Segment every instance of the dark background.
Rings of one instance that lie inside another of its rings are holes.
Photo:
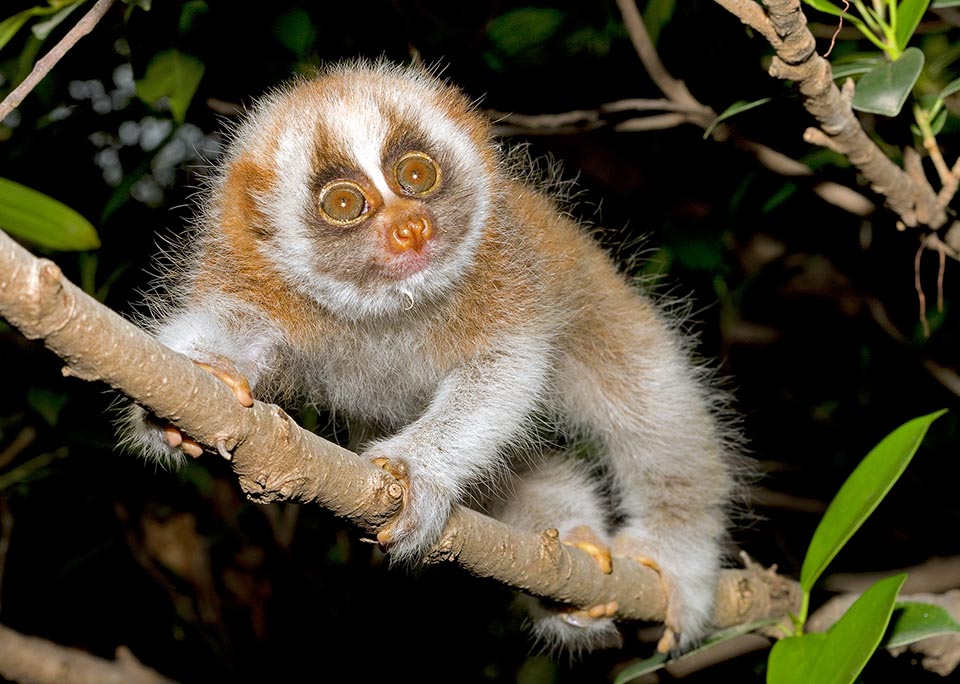
[[[649,655],[653,644],[635,637],[642,626],[625,625],[625,649],[572,658],[541,655],[527,637],[509,591],[445,567],[411,573],[389,568],[379,551],[322,509],[265,511],[244,500],[228,468],[218,458],[204,458],[181,473],[160,472],[116,448],[110,407],[115,397],[104,387],[62,377],[56,357],[0,323],[0,455],[20,436],[34,439],[0,470],[0,518],[9,526],[0,593],[0,622],[16,629],[109,657],[122,643],[148,665],[181,682],[323,681],[342,669],[362,681],[411,673],[423,680],[556,682],[608,681],[622,665]],[[867,221],[823,202],[803,183],[785,181],[730,145],[703,139],[701,129],[686,126],[647,133],[618,133],[610,129],[513,139],[562,161],[565,177],[578,178],[575,215],[602,228],[601,238],[637,273],[663,273],[659,290],[689,299],[700,351],[729,379],[752,458],[762,473],[751,520],[734,531],[736,546],[796,577],[822,507],[872,445],[907,419],[959,403],[923,366],[924,359],[957,368],[956,264],[947,263],[944,312],[927,307],[933,334],[922,336],[914,280],[917,234],[895,230],[895,217],[881,210]],[[364,56],[409,61],[413,49],[490,110],[534,114],[589,109],[623,97],[661,97],[640,66],[613,2],[498,2],[388,1],[239,3],[156,1],[150,12],[119,6],[55,68],[0,130],[0,175],[49,194],[82,213],[97,226],[104,246],[87,253],[49,253],[70,277],[117,311],[130,313],[160,238],[183,229],[204,164],[192,147],[212,157],[225,123],[210,102],[243,106],[290,76],[345,57]],[[869,192],[841,160],[805,144],[800,135],[812,123],[793,91],[764,73],[769,47],[711,1],[684,0],[660,33],[658,47],[666,66],[702,102],[721,112],[734,102],[772,96],[773,102],[733,119],[744,135],[817,167],[819,175]],[[887,570],[958,552],[956,411],[935,424],[903,479],[833,565],[831,571]],[[159,51],[174,47],[200,59],[207,69],[186,118],[181,155],[123,143],[122,125],[168,132],[169,113],[149,107],[121,87]],[[36,45],[23,32],[0,52],[4,89],[23,74]],[[909,662],[880,654],[868,672],[868,681],[934,678]],[[729,676],[761,682],[765,652],[705,671],[697,681]],[[908,121],[869,122],[892,144],[910,142]],[[936,256],[926,253],[921,275],[929,303],[936,300]],[[954,39],[949,26],[928,15],[932,28],[921,41]],[[952,120],[942,138],[948,163],[959,153]],[[897,334],[879,324],[868,303],[882,307]],[[2,8],[4,16],[33,3],[13,2]]]

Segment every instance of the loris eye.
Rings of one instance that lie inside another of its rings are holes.
[[[348,225],[357,221],[367,212],[368,204],[362,190],[356,183],[344,180],[337,180],[327,184],[320,190],[319,207],[325,219],[333,223],[341,225]]]
[[[421,195],[431,192],[440,184],[441,172],[435,161],[423,152],[408,152],[398,161],[395,167],[395,175],[398,183],[404,191],[410,194]]]

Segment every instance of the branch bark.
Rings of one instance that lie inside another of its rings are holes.
[[[63,646],[41,638],[24,635],[0,624],[0,674],[5,680],[34,684],[176,684],[171,680],[143,665],[128,649],[121,647],[117,649],[115,661],[106,660],[81,651]]]
[[[279,407],[258,402],[251,408],[243,408],[225,385],[85,294],[65,278],[54,263],[34,257],[0,231],[0,314],[29,338],[38,339],[67,362],[63,373],[87,380],[102,380],[173,424],[211,450],[220,447],[232,453],[232,466],[247,497],[261,503],[288,501],[319,504],[371,534],[388,525],[402,503],[402,487],[390,475],[360,457],[300,428]],[[427,562],[454,562],[476,576],[489,578],[542,597],[583,606],[617,601],[619,619],[663,620],[666,600],[658,573],[632,561],[617,562],[611,575],[602,574],[587,553],[560,543],[556,529],[537,534],[513,528],[465,507],[456,508],[440,541],[427,558]],[[797,583],[757,567],[725,571],[718,584],[715,621],[720,628],[798,610],[800,593]]]

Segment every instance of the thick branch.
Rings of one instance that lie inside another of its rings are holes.
[[[66,280],[55,263],[34,257],[0,231],[0,313],[29,338],[40,339],[68,363],[63,372],[88,380],[103,380],[213,450],[218,444],[233,453],[233,466],[242,487],[251,499],[263,503],[282,501],[315,502],[373,534],[388,523],[399,508],[403,493],[398,481],[360,457],[299,428],[280,408],[258,402],[251,408],[242,408],[225,385],[97,302]],[[536,534],[516,529],[462,507],[455,510],[441,541],[427,560],[456,562],[468,571],[544,597],[584,606],[617,601],[620,618],[660,621],[664,618],[665,600],[659,576],[649,568],[633,562],[615,562],[613,574],[602,575],[589,555],[559,542],[555,529]],[[800,594],[796,583],[759,568],[726,571],[718,585],[716,623],[725,626],[797,610]]]

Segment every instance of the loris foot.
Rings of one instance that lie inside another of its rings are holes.
[[[667,607],[664,632],[657,644],[657,652],[662,653],[667,653],[678,648],[679,644],[678,636],[680,632],[678,625],[678,616],[679,610],[677,606],[678,602],[672,596],[671,584],[666,579],[658,563],[651,558],[642,555],[633,557],[635,561],[652,569],[659,575],[664,594],[667,598]]]
[[[195,365],[224,382],[234,393],[241,405],[245,407],[252,407],[254,402],[253,394],[247,379],[234,370],[201,362],[194,361]],[[193,439],[182,434],[180,430],[171,424],[160,426],[165,440],[169,446],[179,449],[192,458],[199,458],[203,453],[203,447]]]
[[[537,638],[549,649],[568,649],[574,654],[583,649],[590,650],[615,646],[621,642],[620,634],[613,621],[620,607],[616,601],[601,603],[584,608],[526,597],[524,601],[532,619],[532,629]],[[612,572],[611,551],[606,541],[602,538],[588,525],[579,525],[566,531],[560,540],[563,544],[583,550],[590,555],[601,572],[608,574]]]
[[[604,604],[598,604],[587,609],[580,609],[570,606],[566,606],[556,609],[557,615],[563,620],[569,624],[577,627],[586,628],[591,626],[594,622],[603,618],[610,618],[614,617],[619,609],[619,605],[615,600]]]
[[[639,552],[638,544],[632,539],[627,538],[621,535],[614,542],[614,555],[619,558],[628,558],[655,571],[659,576],[667,604],[664,624],[666,628],[657,645],[657,652],[662,653],[668,653],[677,649],[680,643],[681,625],[680,617],[683,611],[683,603],[675,591],[673,582],[663,571],[658,563],[650,557]]]
[[[573,546],[587,552],[593,559],[601,571],[605,574],[610,574],[612,570],[612,561],[610,549],[588,525],[580,525],[570,530],[561,541],[566,545]]]
[[[612,574],[612,559],[610,549],[588,525],[580,525],[570,530],[561,541],[564,544],[578,548],[590,554],[600,570],[605,574]],[[619,608],[617,602],[612,601],[604,604],[598,604],[585,609],[561,609],[559,613],[560,617],[569,623],[579,627],[586,627],[590,621],[606,617],[613,617]]]

